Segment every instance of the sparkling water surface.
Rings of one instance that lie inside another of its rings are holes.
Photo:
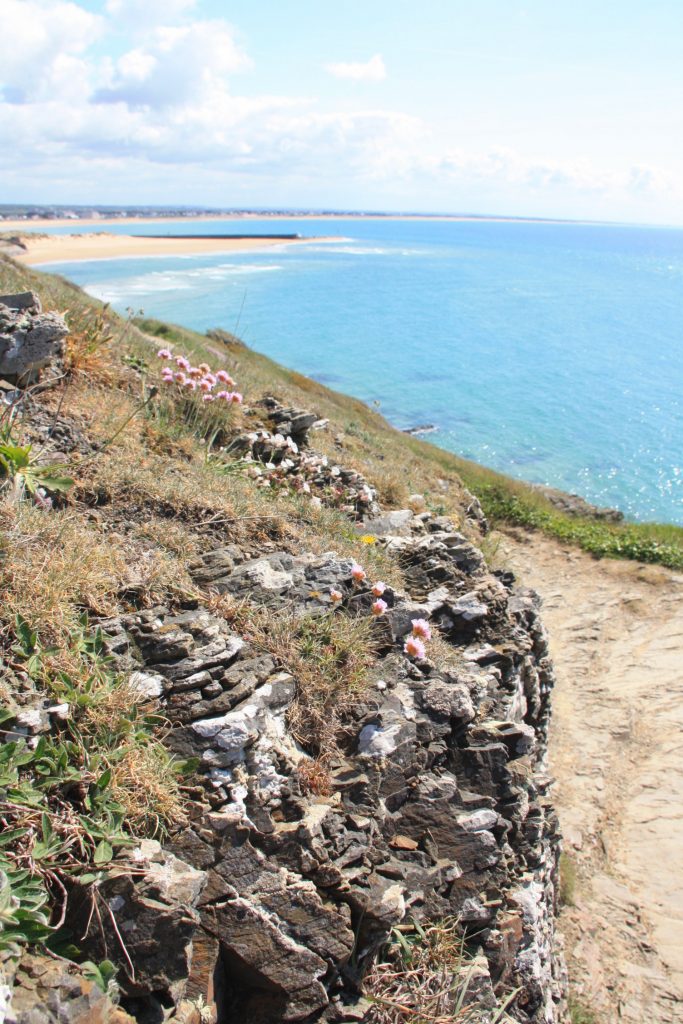
[[[428,440],[509,475],[579,493],[593,502],[622,509],[629,519],[683,523],[683,230],[550,223],[369,219],[218,220],[107,225],[106,231],[131,234],[295,233],[341,236],[339,240],[273,247],[251,252],[45,264],[45,269],[62,273],[123,312],[127,307],[202,331],[219,326],[236,332],[252,347],[297,370],[367,402],[379,401],[383,414],[399,428],[432,423],[439,429]],[[49,229],[55,233],[95,230],[74,223]]]

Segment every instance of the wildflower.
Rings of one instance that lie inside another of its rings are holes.
[[[181,372],[182,371],[178,371],[174,373],[174,378],[175,382],[182,386],[186,383],[187,379],[185,373]]]
[[[189,374],[192,378],[197,379],[201,378],[203,375],[202,370],[198,367],[190,367]]]
[[[175,363],[181,370],[188,371],[191,369],[191,365],[185,356],[177,356],[175,359]]]
[[[368,545],[374,545],[376,542],[376,538],[372,535],[364,535],[360,537],[361,543]]]
[[[412,635],[425,641],[429,641],[432,635],[428,621],[424,619],[411,620],[412,628]]]
[[[209,372],[204,374],[204,379],[210,382],[212,387],[217,383],[217,379],[215,375]]]
[[[203,375],[209,374],[212,371],[209,365],[205,363],[200,363],[198,368]]]
[[[174,372],[169,368],[164,368],[161,375],[163,381],[168,383],[174,381]]]
[[[377,597],[382,597],[386,589],[386,584],[381,581],[377,581],[372,588],[372,594]]]
[[[223,390],[215,394],[216,399],[225,401],[229,403],[231,399],[228,391]]]
[[[418,637],[410,636],[406,641],[403,649],[406,654],[419,660],[425,659],[426,653],[424,643]]]
[[[199,382],[199,386],[202,391],[206,394],[210,392],[214,386],[206,377]]]
[[[355,583],[360,583],[365,580],[366,576],[365,570],[358,564],[354,563],[351,568],[351,575]]]
[[[386,602],[382,599],[378,599],[372,603],[372,612],[373,616],[380,616],[384,615],[386,611],[388,606]]]
[[[187,379],[185,382],[185,387],[192,391],[196,390],[197,386],[197,382],[192,379]]]
[[[215,400],[213,395],[209,394],[203,394],[202,398],[204,402],[212,402]]]
[[[33,495],[36,506],[45,510],[50,510],[53,506],[52,498],[48,496],[46,490],[40,486]]]
[[[157,357],[164,360],[169,360],[173,357],[171,351],[167,348],[161,348],[157,353]]]
[[[234,387],[236,383],[232,377],[226,371],[221,369],[217,371],[215,375],[218,381],[224,383],[230,387]]]
[[[231,402],[235,404],[243,404],[243,395],[238,392],[233,392],[231,395]]]
[[[331,601],[335,604],[342,601],[343,595],[339,590],[335,589],[330,589],[330,597]]]

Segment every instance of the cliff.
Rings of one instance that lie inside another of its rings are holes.
[[[3,730],[0,785],[4,834],[1,851],[6,1019],[23,1023],[62,1020],[278,1022],[518,1021],[551,1024],[564,1019],[564,973],[554,937],[559,837],[544,764],[553,677],[536,596],[486,561],[486,519],[444,453],[393,431],[377,414],[254,355],[222,331],[202,337],[161,325],[124,323],[74,288],[5,264],[3,290],[38,287],[45,307],[63,309],[70,333],[36,384],[11,379],[5,387],[3,488],[0,507]]]

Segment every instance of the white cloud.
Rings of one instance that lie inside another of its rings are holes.
[[[376,54],[366,62],[346,62],[332,63],[325,65],[325,70],[335,77],[344,79],[372,81],[381,81],[387,77],[386,68],[381,54]]]
[[[251,66],[234,28],[223,19],[187,18],[194,0],[108,0],[108,17],[96,16],[70,0],[0,0],[4,30],[0,38],[0,136],[12,142],[0,149],[0,170],[16,198],[49,199],[57,188],[71,201],[93,201],[105,194],[163,202],[174,188],[188,202],[202,202],[208,185],[228,203],[233,186],[262,204],[277,194],[282,202],[291,182],[298,190],[291,202],[312,194],[356,195],[358,206],[376,195],[391,205],[391,195],[419,196],[423,206],[454,208],[469,193],[491,196],[502,205],[504,197],[543,197],[549,206],[562,197],[603,207],[603,200],[643,201],[680,195],[681,184],[654,166],[598,167],[582,160],[552,161],[501,148],[453,147],[435,125],[392,109],[326,109],[310,98],[270,94],[240,95],[236,90],[237,77]],[[328,72],[345,78],[379,80],[387,73],[379,53],[365,63],[329,65]],[[105,57],[108,34],[115,36],[119,57]],[[144,33],[134,15],[144,8]]]
[[[107,0],[106,7],[107,14],[111,16],[116,26],[121,26],[139,28],[151,25],[166,24],[171,24],[195,8],[197,0]]]
[[[45,0],[2,0],[2,31],[0,35],[0,94],[11,102],[22,103],[54,95],[55,89],[60,92],[60,82],[68,87],[68,70],[75,74],[81,86],[85,66],[75,60],[76,55],[81,55],[103,33],[104,23],[102,18],[85,10],[76,3]]]

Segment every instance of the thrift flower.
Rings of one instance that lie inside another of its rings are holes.
[[[372,594],[376,597],[380,598],[384,593],[386,589],[386,584],[381,581],[377,581],[372,588]]]
[[[203,394],[202,398],[204,402],[212,402],[215,400],[213,395],[209,394]]]
[[[333,589],[330,592],[330,598],[333,603],[337,603],[342,601],[343,595],[339,590]]]
[[[429,641],[432,635],[428,621],[424,619],[417,619],[415,620],[411,620],[412,628],[412,635],[425,641]]]
[[[205,394],[209,393],[212,389],[213,385],[208,379],[204,378],[199,383],[200,388]]]
[[[234,387],[236,382],[233,379],[226,371],[221,369],[217,371],[215,375],[218,381],[224,383],[230,387]]]
[[[231,402],[231,397],[228,391],[222,390],[224,391],[217,392],[215,397],[218,399],[223,400],[227,402]]]
[[[215,375],[209,372],[204,374],[204,379],[210,382],[213,388],[217,382],[217,379]]]
[[[361,566],[356,563],[354,563],[351,568],[351,575],[355,583],[360,583],[364,581],[366,576],[365,570]]]
[[[185,387],[186,387],[190,390],[194,391],[197,387],[197,383],[195,380],[191,379],[187,379],[185,383]]]
[[[388,607],[386,602],[382,599],[378,599],[372,603],[372,612],[373,616],[380,616],[384,615]]]
[[[185,356],[178,356],[174,359],[176,364],[181,370],[188,371],[191,369],[191,365]]]
[[[174,375],[174,380],[180,385],[184,385],[187,380],[185,373],[181,372],[182,371],[177,371]]]
[[[235,404],[242,404],[243,400],[243,395],[238,392],[233,392],[231,395],[231,402]]]
[[[161,348],[157,353],[157,357],[164,360],[170,360],[172,356],[171,351],[167,348]]]
[[[410,636],[406,641],[404,645],[404,651],[406,654],[419,660],[425,659],[426,654],[426,650],[423,642],[418,637]]]
[[[204,376],[212,371],[209,365],[205,363],[200,363],[198,368]]]
[[[204,375],[199,367],[190,367],[189,374],[192,378],[197,379],[201,378]]]

